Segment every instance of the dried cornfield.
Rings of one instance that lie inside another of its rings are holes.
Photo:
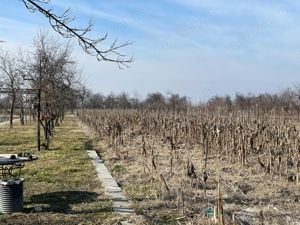
[[[91,110],[78,113],[79,120],[93,130],[100,139],[101,153],[121,185],[126,191],[129,197],[133,201],[138,212],[148,218],[151,224],[209,224],[215,222],[219,224],[241,224],[245,222],[252,224],[297,224],[300,220],[300,135],[299,116],[280,112],[265,113],[236,111],[232,112],[212,111],[193,109],[184,112],[172,111],[154,111],[141,109],[139,110]]]

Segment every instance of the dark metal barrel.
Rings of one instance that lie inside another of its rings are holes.
[[[21,212],[23,209],[23,179],[17,178],[11,178],[7,179],[4,179],[0,180],[0,212],[3,213],[10,213]]]

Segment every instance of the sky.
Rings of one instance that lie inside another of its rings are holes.
[[[300,81],[300,27],[298,23],[300,19],[300,1],[288,0],[155,0],[51,0],[50,4],[54,11],[59,14],[70,7],[71,13],[77,18],[73,22],[73,26],[85,26],[92,19],[94,26],[91,37],[100,37],[108,33],[108,39],[103,43],[106,47],[116,39],[121,43],[129,41],[134,44],[122,49],[122,53],[134,56],[135,61],[131,63],[129,68],[120,70],[116,64],[105,62],[98,62],[95,57],[87,55],[78,47],[74,48],[74,57],[77,61],[86,85],[92,90],[104,94],[125,92],[129,94],[144,97],[149,93],[160,92],[164,94],[173,93],[188,96],[194,102],[206,100],[216,95],[222,96],[228,94],[233,96],[237,93],[275,93]],[[0,0],[0,40],[5,40],[0,45],[0,49],[14,51],[19,48],[32,49],[33,39],[40,30],[47,30],[54,34],[49,25],[47,19],[38,13],[32,13],[28,11],[20,0]]]

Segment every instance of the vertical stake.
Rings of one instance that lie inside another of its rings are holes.
[[[40,150],[40,115],[41,107],[40,103],[41,99],[41,90],[39,87],[37,95],[37,148],[39,152]]]

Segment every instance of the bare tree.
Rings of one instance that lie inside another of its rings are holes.
[[[35,47],[34,52],[27,56],[27,58],[19,58],[23,65],[20,71],[24,79],[28,81],[31,89],[37,92],[36,108],[38,123],[38,131],[41,124],[43,126],[45,135],[45,147],[48,148],[49,142],[49,137],[52,136],[54,125],[58,125],[63,120],[65,111],[74,105],[74,99],[77,94],[78,97],[77,89],[78,83],[80,83],[77,72],[76,63],[71,57],[72,49],[71,45],[67,43],[62,43],[48,35],[46,32],[40,32],[34,40],[34,45]]]
[[[170,109],[175,110],[186,110],[188,106],[188,98],[185,96],[181,96],[177,94],[171,93],[170,94],[170,95],[168,99],[167,99],[168,101],[168,105]]]
[[[151,93],[149,94],[144,102],[145,106],[152,109],[164,109],[166,106],[166,100],[164,96],[164,95],[159,92],[154,92],[156,93]]]
[[[107,96],[106,97],[104,103],[105,108],[112,109],[112,108],[116,108],[117,102],[116,95],[112,93]]]
[[[8,111],[10,107],[9,101],[9,97],[6,95],[1,95],[0,93],[0,121],[1,123],[4,119],[5,121],[7,117],[6,116]],[[0,85],[1,87],[1,83]]]
[[[19,0],[22,1],[28,10],[33,13],[37,11],[41,13],[50,20],[49,21],[52,28],[62,36],[65,38],[73,38],[77,39],[79,44],[86,53],[91,55],[97,57],[98,61],[106,61],[110,62],[117,63],[120,68],[126,67],[133,61],[133,57],[129,57],[126,55],[121,53],[120,50],[122,48],[132,44],[133,43],[127,42],[119,44],[116,40],[112,42],[108,48],[104,49],[100,49],[99,44],[102,44],[108,38],[108,34],[105,35],[97,39],[93,39],[87,36],[91,30],[92,32],[93,24],[90,20],[88,25],[84,28],[72,27],[71,23],[75,18],[70,15],[70,9],[66,10],[62,15],[57,15],[53,12],[52,8],[46,8],[49,4],[51,0]]]
[[[88,89],[87,88],[85,85],[81,84],[79,88],[78,87],[79,92],[78,93],[78,97],[80,101],[80,105],[81,111],[82,113],[83,108],[86,107],[86,103],[89,99],[91,95],[92,97],[92,92]]]
[[[230,96],[228,95],[224,96],[215,96],[209,99],[206,104],[209,110],[223,110],[230,111],[232,107],[232,101]]]
[[[100,109],[104,108],[104,96],[102,94],[98,93],[91,95],[89,99],[87,107],[89,108],[96,109]]]
[[[17,90],[21,88],[20,87],[22,83],[22,79],[19,72],[18,65],[16,58],[11,55],[7,52],[5,53],[0,55],[0,86],[5,89],[7,89],[7,92],[9,92],[10,100],[11,101],[10,108],[10,128],[14,127],[13,126],[13,121],[14,109],[16,101],[17,95]]]
[[[53,111],[55,111],[55,114],[62,117],[67,106],[72,98],[76,89],[75,85],[79,82],[77,74],[76,63],[71,56],[72,48],[69,44],[65,44],[61,43],[54,39],[50,37],[45,33],[40,33],[35,40],[35,45],[36,49],[34,55],[34,59],[33,63],[31,67],[33,71],[35,83],[33,84],[37,85],[44,90],[44,95],[45,101],[49,102]]]

